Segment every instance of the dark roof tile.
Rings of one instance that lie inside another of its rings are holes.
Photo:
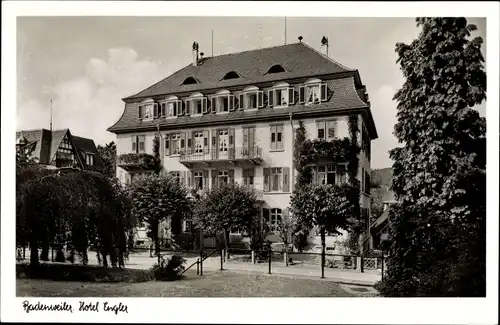
[[[282,80],[312,76],[316,75],[340,73],[354,70],[345,67],[336,62],[304,43],[295,43],[285,45],[254,50],[211,57],[203,58],[197,67],[190,64],[155,84],[132,96],[125,98],[125,100],[150,97],[175,93],[200,91],[205,89],[209,89]],[[285,72],[271,74],[267,73],[270,68],[278,64],[284,68]],[[229,71],[235,72],[241,77],[237,79],[221,80]],[[183,81],[190,76],[199,81],[199,84],[182,85]]]

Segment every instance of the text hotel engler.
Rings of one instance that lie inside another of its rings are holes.
[[[128,313],[128,306],[120,302],[119,304],[113,304],[106,302],[95,302],[79,301],[78,306],[74,307],[73,305],[66,302],[63,302],[55,304],[44,304],[39,301],[35,303],[31,303],[25,299],[22,304],[23,308],[26,313],[35,312],[55,311],[56,312],[68,312],[73,313],[74,311],[81,312],[96,312],[113,313],[116,315],[120,313]]]

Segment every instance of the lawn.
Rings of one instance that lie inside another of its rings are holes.
[[[254,274],[248,274],[214,271],[205,272],[204,276],[197,276],[195,272],[188,271],[185,279],[173,282],[158,282],[154,281],[138,283],[105,283],[56,281],[32,279],[17,279],[17,296],[54,297],[174,297],[351,297],[355,295],[343,289],[339,284],[327,281],[303,279],[297,279],[289,277],[281,277],[276,275]]]

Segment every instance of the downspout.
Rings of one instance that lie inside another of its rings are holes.
[[[292,134],[292,159],[291,178],[291,189],[292,193],[294,191],[295,177],[295,168],[294,155],[295,145],[294,147],[295,141],[295,137],[293,123],[293,113],[291,112],[289,112],[289,117],[291,126]]]

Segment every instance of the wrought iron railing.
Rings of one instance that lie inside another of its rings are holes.
[[[214,161],[237,160],[262,160],[262,148],[255,146],[252,147],[247,147],[227,148],[227,150],[213,149],[205,149],[201,152],[182,153],[180,156],[180,162],[199,162]]]

